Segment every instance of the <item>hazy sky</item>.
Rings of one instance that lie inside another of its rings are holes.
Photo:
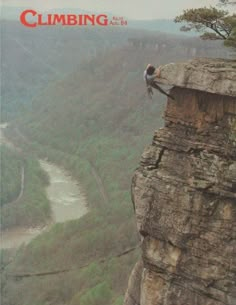
[[[32,7],[40,10],[62,8],[63,7],[71,8],[75,8],[75,7],[94,12],[100,11],[101,12],[111,12],[118,15],[138,19],[172,18],[177,15],[181,13],[183,9],[201,7],[210,5],[214,6],[220,1],[216,0],[84,0],[16,0],[2,0],[2,4],[6,5],[15,6],[19,7],[20,6]]]

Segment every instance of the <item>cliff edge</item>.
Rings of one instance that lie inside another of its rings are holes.
[[[236,97],[236,60],[214,59],[203,58],[199,58],[188,62],[182,63],[171,63],[166,65],[161,69],[161,73],[160,82],[164,84],[177,86],[179,87],[199,90],[211,93],[232,96]]]
[[[152,144],[146,148],[142,156],[140,164],[134,175],[132,182],[132,197],[135,208],[138,230],[141,236],[142,244],[142,260],[137,263],[130,277],[124,305],[236,305],[236,227],[235,223],[236,215],[236,61],[209,59],[196,59],[188,63],[172,64],[167,65],[162,68],[160,82],[174,86],[170,93],[175,96],[175,100],[168,99],[165,114],[165,127],[155,132]]]

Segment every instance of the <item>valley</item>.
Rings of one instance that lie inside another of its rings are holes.
[[[64,48],[60,39],[49,41],[43,41],[45,50],[35,50],[36,42],[32,43],[31,50],[54,67],[58,67],[66,73],[51,74],[45,70],[40,71],[47,66],[34,62],[32,66],[27,60],[29,74],[24,80],[19,77],[22,66],[15,75],[10,60],[7,68],[12,67],[7,72],[12,80],[6,87],[4,119],[11,118],[10,126],[6,130],[6,137],[24,152],[30,153],[35,160],[48,160],[40,163],[48,172],[47,183],[40,185],[37,180],[33,183],[45,191],[44,196],[54,199],[59,195],[63,210],[58,213],[67,216],[67,209],[72,203],[78,206],[79,190],[67,185],[80,180],[86,202],[83,206],[83,216],[69,221],[60,221],[44,231],[29,243],[20,247],[17,252],[2,249],[2,282],[3,302],[7,305],[61,305],[65,304],[74,305],[121,305],[131,269],[140,256],[139,249],[120,258],[115,255],[138,244],[139,238],[136,232],[135,218],[130,193],[131,178],[144,147],[150,142],[154,130],[162,126],[165,98],[156,91],[153,100],[148,99],[142,77],[144,67],[150,62],[157,66],[190,59],[193,55],[202,56],[228,56],[227,51],[216,42],[203,44],[195,38],[189,40],[172,35],[135,31],[111,33],[92,31],[84,33],[66,31],[66,36],[71,35]],[[71,272],[41,277],[23,278],[18,281],[10,274],[41,273],[47,271],[60,270],[62,266]],[[26,91],[22,90],[29,82],[28,76],[37,69],[34,75],[38,81],[45,74],[42,83],[33,82]],[[76,57],[77,44],[90,46],[80,50],[81,60],[78,66]],[[59,33],[50,33],[51,29],[44,37],[58,37]],[[46,225],[50,218],[47,212],[43,217]],[[51,183],[56,182],[54,190],[49,190],[51,174]],[[24,46],[30,47],[29,36],[24,42]],[[75,209],[73,214],[78,215],[82,211]],[[78,268],[82,265],[87,265],[82,271]],[[99,46],[94,48],[94,39]],[[26,60],[21,47],[22,58]],[[38,194],[34,188],[33,195]],[[34,223],[37,230],[39,224]],[[7,104],[8,100],[15,102]],[[68,205],[64,205],[68,198]],[[13,26],[10,31],[15,31]]]

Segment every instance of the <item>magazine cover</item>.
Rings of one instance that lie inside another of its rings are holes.
[[[3,0],[1,4],[1,112],[0,135],[1,165],[1,242],[0,246],[1,264],[1,305],[236,305],[236,257],[235,253],[236,183],[236,2],[228,0],[128,0],[124,1],[92,0]]]

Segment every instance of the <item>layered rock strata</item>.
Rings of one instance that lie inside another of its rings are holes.
[[[204,59],[184,64],[178,64],[170,71],[170,64],[163,68],[160,81],[174,86],[171,92],[175,100],[168,99],[165,114],[165,127],[155,132],[152,144],[146,148],[142,156],[140,165],[134,175],[132,182],[132,195],[138,227],[142,242],[142,261],[137,263],[131,275],[124,305],[236,305],[236,154],[236,63]],[[179,79],[175,79],[177,69]]]

